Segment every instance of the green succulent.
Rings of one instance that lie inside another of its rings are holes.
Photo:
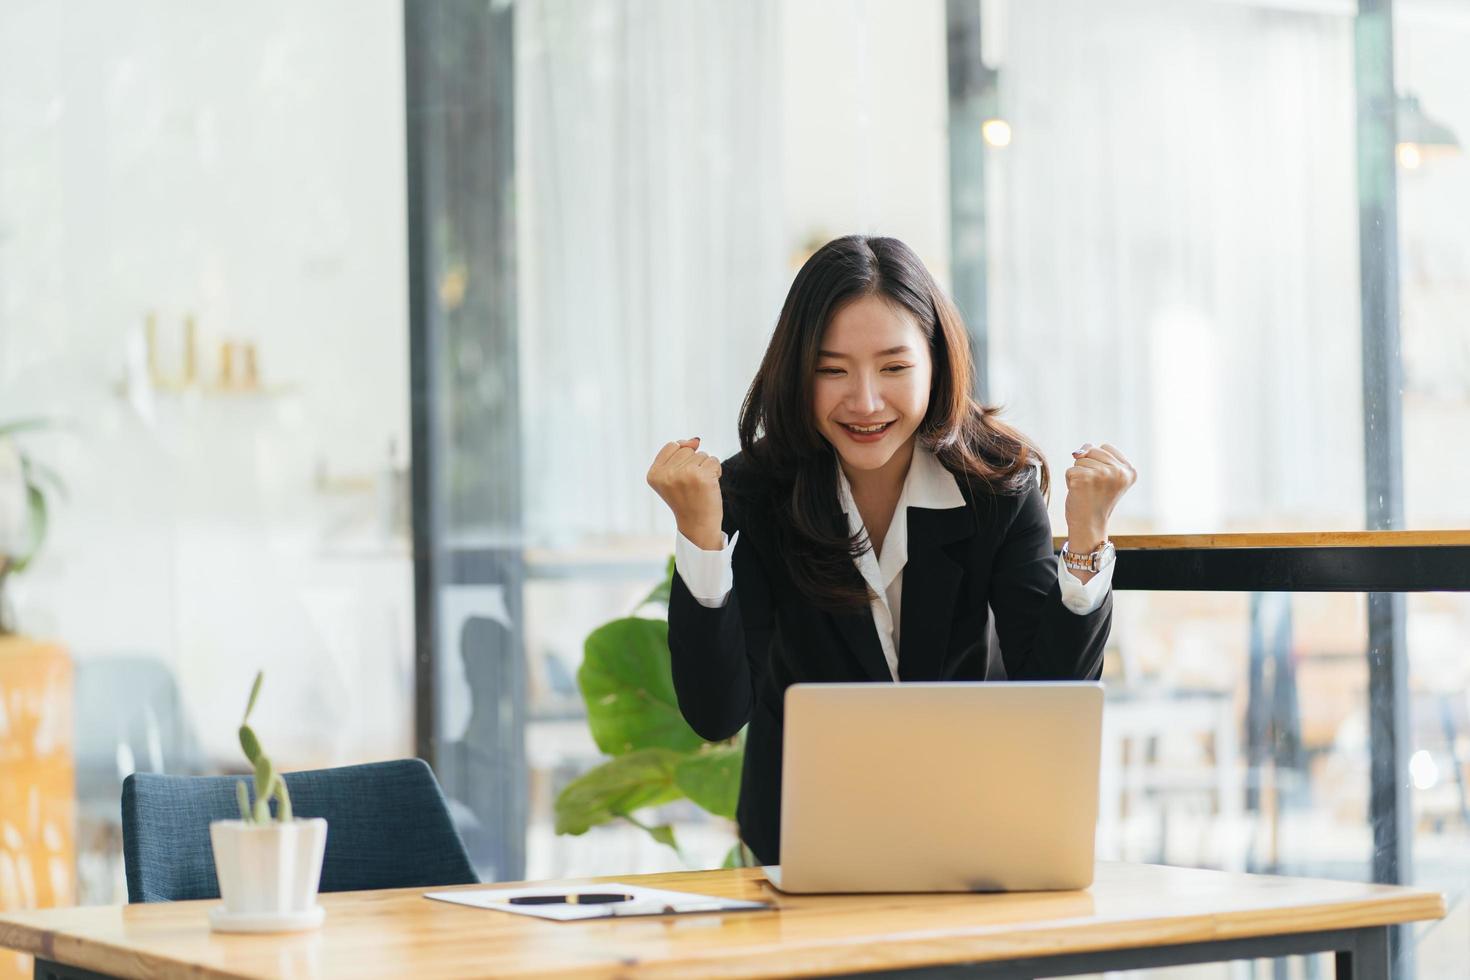
[[[247,783],[243,779],[236,783],[236,793],[242,821],[247,823],[264,824],[272,820],[269,802],[273,796],[277,803],[275,819],[281,822],[293,820],[291,801],[285,781],[261,748],[258,738],[248,722],[263,683],[263,671],[259,671],[255,678],[239,732],[239,740],[243,751],[253,770],[254,790],[254,803],[252,807]]]

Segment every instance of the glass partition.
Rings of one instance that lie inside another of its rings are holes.
[[[200,4],[159,1],[126,5],[23,3],[0,4],[0,424],[30,418],[49,424],[14,434],[13,444],[63,486],[48,483],[49,533],[33,564],[4,582],[22,638],[62,649],[71,668],[57,735],[75,769],[74,793],[55,829],[75,834],[75,868],[7,853],[3,903],[23,902],[40,880],[61,875],[81,903],[123,901],[118,797],[122,778],[132,771],[211,773],[245,769],[235,732],[256,670],[266,673],[255,721],[266,749],[283,768],[306,768],[405,756],[413,752],[413,617],[408,483],[409,413],[402,26],[398,3]],[[27,811],[6,809],[7,828]]]

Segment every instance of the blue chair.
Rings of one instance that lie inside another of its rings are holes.
[[[478,882],[433,773],[422,760],[411,759],[284,774],[297,817],[324,817],[329,823],[320,888],[323,892],[464,884]],[[122,793],[123,847],[129,903],[219,898],[209,832],[211,820],[239,818],[235,784],[242,776],[191,777],[136,772],[124,781]]]

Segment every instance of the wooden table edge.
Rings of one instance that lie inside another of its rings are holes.
[[[557,976],[582,977],[632,976],[661,977],[812,976],[850,970],[899,969],[1048,957],[1381,927],[1443,918],[1447,911],[1445,896],[1439,892],[1405,887],[1396,893],[1369,899],[1347,899],[1332,903],[1303,903],[1304,916],[1290,916],[1292,905],[1261,911],[1188,914],[1149,922],[1152,940],[1144,944],[1130,940],[1129,919],[1052,919],[1039,927],[1017,928],[1015,923],[987,924],[968,929],[910,930],[881,937],[870,934],[834,939],[759,945],[733,955],[729,947],[681,957],[678,961],[645,961],[637,956],[557,970]],[[180,959],[143,947],[117,945],[32,924],[15,915],[0,915],[0,946],[63,964],[114,976],[120,959],[138,966],[135,975],[148,976],[161,969],[210,980],[232,980],[253,975]],[[884,959],[875,967],[871,950],[875,941],[884,941]],[[998,932],[1005,935],[1005,949],[985,948]],[[394,889],[407,897],[426,889]],[[60,910],[34,910],[20,915],[28,917]],[[473,885],[444,890],[483,888]]]

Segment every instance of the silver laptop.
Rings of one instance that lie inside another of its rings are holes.
[[[786,690],[780,866],[765,869],[773,885],[785,892],[902,892],[1082,889],[1093,880],[1103,685],[1090,682],[1004,682],[1000,683],[796,684]]]

